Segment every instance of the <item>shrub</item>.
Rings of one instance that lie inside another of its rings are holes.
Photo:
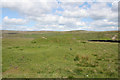
[[[32,41],[31,43],[36,43],[36,41]]]
[[[68,78],[70,79],[75,78],[73,75],[69,75]]]
[[[78,55],[76,55],[74,59],[74,61],[79,61],[80,60],[80,56]]]
[[[19,46],[14,47],[17,48],[19,48]]]

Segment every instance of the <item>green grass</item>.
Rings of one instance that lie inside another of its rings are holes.
[[[88,40],[95,39],[104,39],[111,40],[112,37],[118,33],[116,31],[110,32],[100,32],[80,31],[71,31],[69,32],[16,32],[17,34],[7,34],[3,32],[2,47],[2,61],[3,67],[2,65],[3,78],[22,78],[20,77],[29,78],[118,78],[118,43],[90,42],[88,42]],[[9,32],[13,32],[15,31],[6,31]]]

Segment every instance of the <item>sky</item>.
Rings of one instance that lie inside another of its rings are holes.
[[[3,7],[0,7],[2,10],[1,12],[2,16],[0,22],[0,30],[8,30],[27,31],[64,31],[79,30],[98,31],[107,31],[118,30],[118,0],[114,1],[111,1],[109,0],[109,2],[104,0],[104,2],[98,1],[100,0],[88,1],[83,1],[85,2],[78,0],[68,0],[65,1],[61,0],[53,0],[49,1],[45,0],[46,1],[34,0],[35,1],[29,0],[20,0],[22,1],[15,0],[9,1],[9,2],[6,0],[0,2],[3,4],[0,4]]]

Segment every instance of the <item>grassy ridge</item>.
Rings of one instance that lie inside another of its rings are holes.
[[[34,78],[32,77],[47,78],[63,78],[61,77],[68,78],[112,78],[117,78],[118,76],[118,43],[97,43],[89,42],[86,40],[97,39],[104,39],[111,40],[111,39],[114,35],[119,34],[115,31],[109,32],[99,32],[83,31],[79,31],[59,32],[53,32],[49,31],[41,32],[21,32],[7,31],[3,31],[3,39],[2,43],[3,47],[2,46],[3,70],[3,77],[18,77],[16,78],[25,77],[29,77]],[[7,34],[9,33],[16,33],[14,34]]]

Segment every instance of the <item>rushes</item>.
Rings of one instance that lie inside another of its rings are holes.
[[[77,66],[86,67],[94,67],[98,66],[98,62],[92,60],[87,56],[81,56],[80,58],[80,55],[76,55],[74,59],[74,61],[75,61]]]
[[[76,55],[74,59],[74,61],[79,61],[80,60],[80,56],[78,55]]]

